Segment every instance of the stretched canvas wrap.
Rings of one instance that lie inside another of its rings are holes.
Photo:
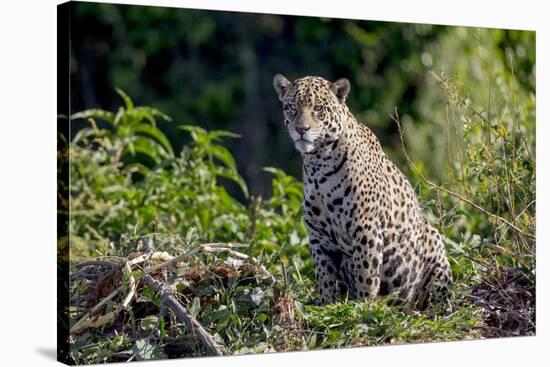
[[[88,364],[419,343],[535,335],[535,92],[535,32],[529,31],[144,6],[71,2],[58,6],[58,360],[68,364]]]

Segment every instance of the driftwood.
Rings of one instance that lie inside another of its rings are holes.
[[[247,244],[233,243],[207,243],[195,247],[177,256],[161,251],[136,252],[124,257],[104,257],[91,261],[86,261],[76,265],[76,271],[71,276],[72,281],[87,285],[82,296],[78,298],[73,298],[73,306],[77,309],[85,312],[79,313],[78,320],[70,330],[70,334],[77,334],[89,329],[115,325],[123,319],[124,311],[132,312],[132,304],[138,297],[143,285],[147,285],[156,291],[162,300],[163,304],[170,308],[179,320],[193,335],[196,341],[207,349],[212,355],[224,355],[225,350],[223,346],[217,343],[198,321],[188,313],[176,295],[172,293],[172,289],[165,281],[166,273],[180,268],[189,268],[185,276],[192,276],[194,270],[186,260],[196,255],[226,253],[230,259],[236,259],[247,264],[249,269],[255,277],[271,285],[276,283],[275,277],[262,265],[255,258],[235,250],[239,248],[247,247]],[[233,263],[212,268],[212,271],[223,270],[227,272],[237,271]],[[107,312],[108,306],[113,307],[111,312]]]
[[[131,267],[129,262],[127,261],[124,266],[124,270],[123,271],[127,273],[129,278],[129,284],[130,288],[122,304],[119,304],[115,310],[96,319],[91,317],[104,306],[109,301],[123,291],[123,286],[121,286],[116,289],[90,310],[70,329],[70,333],[73,334],[78,333],[88,328],[93,328],[102,326],[113,322],[122,310],[126,309],[135,296],[137,289],[137,282],[131,274]]]
[[[73,325],[70,330],[70,334],[75,334],[80,332],[88,328],[98,327],[111,322],[114,320],[114,311],[96,320],[92,320],[90,317],[116,296],[123,290],[122,285],[106,297],[85,314],[80,319],[77,323]]]
[[[191,316],[172,294],[169,288],[149,275],[144,275],[143,281],[158,292],[164,304],[170,308],[175,313],[177,317],[187,328],[191,330],[198,340],[214,354],[218,356],[224,355],[222,348],[215,342],[213,338],[202,326],[202,325]]]

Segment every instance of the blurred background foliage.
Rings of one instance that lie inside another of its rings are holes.
[[[497,91],[511,80],[510,57],[514,59],[517,99],[527,97],[535,92],[535,32],[307,17],[87,3],[74,3],[72,8],[71,73],[72,112],[97,107],[112,110],[119,107],[119,99],[112,86],[125,90],[137,103],[156,107],[181,123],[198,125],[206,129],[222,129],[240,134],[241,138],[228,141],[226,145],[235,158],[238,170],[248,184],[251,195],[271,195],[271,178],[261,170],[264,166],[275,166],[296,177],[301,178],[301,161],[289,141],[283,124],[279,103],[272,88],[272,78],[275,73],[283,73],[290,79],[308,75],[319,75],[331,80],[341,77],[349,78],[352,88],[348,103],[357,118],[374,130],[392,159],[404,164],[396,127],[389,116],[397,106],[407,132],[407,140],[412,158],[423,164],[432,177],[442,178],[446,172],[445,108],[446,98],[432,72],[458,76],[469,100],[474,100],[481,106],[488,106],[487,80],[494,79],[493,91]],[[177,153],[190,137],[175,125],[165,121],[158,122]],[[244,199],[236,183],[222,181],[232,194]],[[525,133],[534,134],[534,115]],[[75,132],[87,123],[75,122]]]

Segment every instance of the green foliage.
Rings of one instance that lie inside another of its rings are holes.
[[[90,126],[79,131],[70,143],[69,152],[71,160],[70,219],[71,263],[103,256],[125,256],[136,248],[139,241],[152,241],[156,250],[163,250],[178,253],[200,242],[219,241],[253,243],[248,252],[258,258],[274,273],[280,272],[280,263],[291,264],[297,275],[312,269],[307,248],[306,232],[301,219],[302,184],[279,170],[267,167],[266,173],[273,176],[273,196],[269,199],[251,198],[248,206],[231,197],[220,183],[220,178],[237,182],[245,197],[249,198],[246,184],[238,173],[233,156],[220,142],[238,135],[223,131],[207,131],[197,126],[183,125],[178,126],[189,133],[192,142],[184,147],[178,155],[163,146],[162,133],[153,121],[156,116],[168,117],[153,108],[135,107],[130,99],[121,91],[125,105],[115,113],[99,110],[88,110],[72,115],[73,119],[86,119]],[[197,296],[217,296],[218,302],[201,305],[198,297],[193,301],[189,311],[206,325],[215,325],[213,330],[235,354],[258,346],[259,334],[267,342],[265,329],[273,316],[269,304],[273,299],[273,293],[269,289],[265,295],[261,284],[231,284],[212,287],[205,277],[203,288],[199,284],[195,290]],[[72,345],[83,354],[73,353],[72,358],[79,363],[94,363],[108,360],[115,361],[119,355],[133,354],[137,360],[164,358],[165,354],[160,344],[141,339],[131,343],[127,336],[119,335],[115,341],[108,341],[91,334],[82,334]],[[139,322],[145,332],[159,321],[150,317]],[[140,139],[148,150],[134,151],[127,147]],[[149,300],[158,306],[158,298],[151,292]],[[107,128],[100,129],[98,120],[108,122]],[[93,347],[86,347],[86,343],[92,343]],[[241,331],[247,325],[247,333]]]
[[[308,345],[308,349],[319,348],[339,348],[348,346],[377,345],[388,343],[410,343],[435,340],[434,338],[445,340],[460,340],[481,336],[470,329],[480,324],[481,319],[479,309],[469,306],[463,307],[448,317],[432,316],[422,313],[407,315],[395,307],[389,307],[383,300],[375,303],[346,302],[323,307],[307,306],[305,316],[306,323],[312,332]]]
[[[221,263],[238,269],[238,261],[227,255],[217,255],[214,259],[200,258],[190,264],[199,269],[209,269],[194,284],[178,283],[177,292],[191,289],[192,295],[185,299],[187,309],[216,339],[231,354],[446,340],[461,340],[479,337],[486,313],[464,300],[470,288],[482,280],[487,266],[517,266],[534,278],[534,242],[531,236],[535,228],[533,135],[534,97],[531,93],[518,97],[513,75],[491,99],[490,112],[472,101],[456,77],[435,74],[447,99],[449,137],[446,176],[441,185],[483,208],[484,212],[448,193],[437,190],[424,179],[430,169],[417,160],[411,174],[426,213],[447,238],[449,254],[456,282],[451,313],[442,316],[430,309],[425,312],[406,314],[399,306],[388,306],[388,299],[366,302],[347,301],[326,307],[310,306],[315,299],[313,269],[307,246],[307,234],[302,221],[302,183],[280,169],[264,168],[265,174],[271,176],[271,196],[266,199],[249,195],[246,183],[239,174],[233,154],[225,145],[226,139],[236,139],[239,135],[219,130],[209,131],[194,125],[176,125],[190,136],[190,141],[176,154],[156,123],[156,117],[171,122],[170,118],[154,108],[135,106],[126,94],[118,90],[125,104],[115,112],[93,109],[74,114],[72,119],[87,119],[89,126],[79,131],[68,145],[71,160],[70,217],[71,263],[104,256],[125,256],[137,248],[139,242],[147,242],[157,250],[180,254],[198,244],[212,241],[250,243],[244,252],[254,257],[274,275],[278,283],[274,288],[255,276],[239,277],[231,273],[222,276],[209,266]],[[174,353],[173,344],[196,345],[193,335],[180,328],[173,328],[160,309],[160,299],[154,290],[146,288],[141,291],[139,302],[160,310],[146,316],[137,316],[129,309],[130,331],[102,334],[93,331],[73,336],[71,358],[77,363],[158,359],[173,356],[201,355],[204,351],[194,348]],[[276,321],[279,316],[273,306],[282,299],[294,314],[291,325]],[[228,180],[236,184],[245,198],[244,203],[228,193],[223,184]],[[502,217],[518,227],[516,232],[501,221]],[[107,312],[115,305],[108,302]]]
[[[179,126],[190,134],[193,143],[183,147],[179,155],[175,155],[155,122],[155,116],[170,119],[155,108],[135,107],[129,98],[123,92],[126,107],[121,107],[115,115],[107,111],[89,110],[72,115],[73,119],[86,118],[90,123],[90,127],[80,130],[70,144],[71,170],[71,209],[70,228],[73,260],[102,255],[115,255],[124,251],[115,245],[122,233],[134,237],[151,233],[184,235],[191,228],[195,228],[200,239],[207,240],[254,242],[254,256],[263,253],[286,257],[301,253],[302,258],[307,258],[305,229],[301,221],[301,183],[277,169],[265,169],[273,175],[273,195],[269,200],[253,199],[249,208],[229,195],[218,180],[228,179],[238,184],[244,195],[248,197],[247,185],[239,174],[232,154],[219,142],[227,138],[237,138],[238,135],[223,131],[207,131],[199,127],[186,125]],[[109,122],[108,128],[98,129],[96,119]]]

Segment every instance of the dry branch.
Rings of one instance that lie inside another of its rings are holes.
[[[221,347],[216,343],[211,335],[203,328],[201,324],[188,314],[184,307],[182,306],[172,294],[169,288],[164,284],[148,275],[143,276],[144,282],[156,290],[159,294],[165,305],[167,306],[175,313],[179,320],[183,322],[187,328],[191,330],[198,340],[214,354],[221,357],[224,353]]]
[[[200,245],[196,247],[181,255],[171,258],[167,261],[152,267],[145,271],[149,274],[168,266],[174,265],[193,255],[203,251],[207,248],[212,248],[217,247],[227,249],[247,247],[250,246],[246,244],[232,243],[212,243],[210,244],[206,244]]]
[[[89,311],[70,329],[70,333],[73,334],[78,333],[89,328],[99,327],[113,322],[118,314],[124,309],[126,309],[135,296],[137,289],[137,282],[131,274],[131,266],[129,261],[125,262],[124,270],[129,276],[129,282],[130,288],[122,304],[119,304],[115,310],[96,319],[90,318],[97,312],[109,301],[123,291],[124,287],[120,286],[112,292]]]
[[[247,244],[231,243],[210,243],[200,245],[178,256],[173,256],[166,252],[141,252],[130,254],[127,258],[117,257],[112,259],[113,263],[106,260],[98,261],[88,261],[78,265],[79,273],[88,275],[80,279],[88,284],[85,292],[91,293],[91,299],[75,306],[82,306],[88,302],[89,309],[70,330],[71,334],[76,334],[90,328],[96,328],[115,323],[121,319],[120,314],[129,308],[139,292],[142,284],[147,284],[157,292],[165,305],[169,307],[180,321],[191,331],[197,341],[206,347],[209,352],[215,355],[224,355],[224,349],[216,343],[211,335],[189,314],[172,293],[169,285],[160,279],[153,278],[160,275],[159,271],[165,272],[190,265],[185,261],[194,255],[205,254],[214,254],[222,252],[232,257],[246,261],[254,274],[262,279],[267,279],[270,284],[275,284],[275,277],[253,257],[247,255],[237,251],[235,249],[249,246]],[[98,292],[98,283],[105,279],[110,280],[110,285],[116,286],[105,292]],[[122,299],[117,301],[113,311],[103,314],[106,305],[118,296]],[[117,278],[117,284],[111,280]],[[141,271],[134,273],[137,268]],[[108,268],[108,275],[104,269]]]
[[[105,324],[100,322],[99,324],[95,321],[93,322],[89,320],[90,316],[95,313],[110,300],[116,296],[124,289],[121,285],[119,288],[118,288],[106,297],[100,302],[96,305],[90,310],[75,324],[73,326],[70,330],[70,334],[78,333],[88,328],[92,327],[96,327]]]

